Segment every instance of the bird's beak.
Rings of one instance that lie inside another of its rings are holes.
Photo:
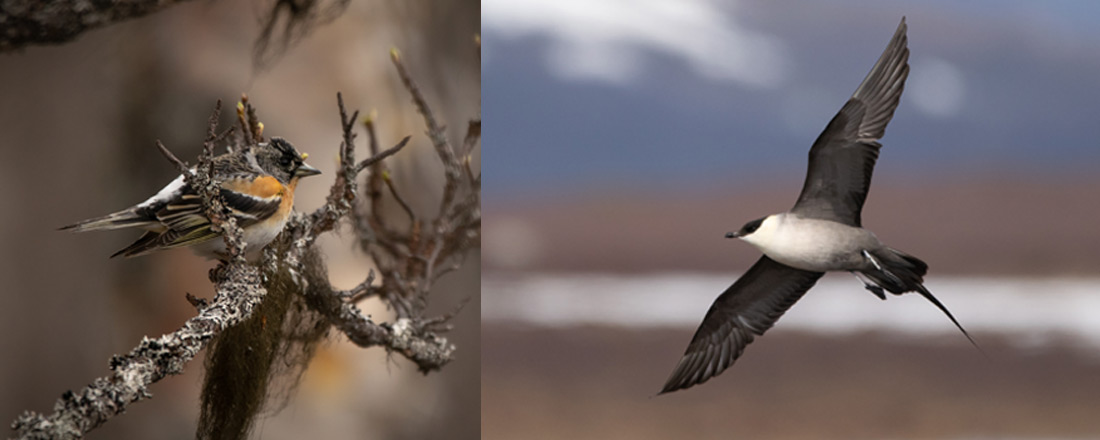
[[[739,238],[741,237],[738,232],[729,232],[724,236],[728,239]]]
[[[294,175],[298,177],[303,177],[321,174],[321,171],[305,163],[303,163],[294,171]]]

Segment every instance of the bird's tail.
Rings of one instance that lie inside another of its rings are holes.
[[[923,283],[923,277],[927,272],[927,264],[915,257],[890,248],[885,248],[877,251],[863,251],[864,257],[870,264],[868,269],[859,272],[874,282],[878,290],[869,289],[881,298],[885,299],[883,289],[897,295],[907,292],[919,291]]]
[[[59,230],[69,230],[75,232],[81,232],[97,230],[107,230],[134,227],[146,226],[155,223],[146,216],[138,213],[136,209],[131,208],[101,217],[84,220],[76,223],[59,228]]]
[[[967,338],[974,346],[981,350],[979,346],[948,309],[929,291],[923,285],[923,277],[927,272],[928,265],[918,258],[890,248],[886,248],[876,251],[863,251],[864,256],[870,263],[870,268],[858,272],[871,281],[865,281],[865,287],[882,299],[886,299],[884,290],[896,295],[900,295],[907,292],[917,292],[941,310]]]

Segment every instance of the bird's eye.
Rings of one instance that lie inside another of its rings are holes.
[[[762,223],[764,219],[760,219],[747,223],[742,229],[744,235],[752,233],[758,229]]]
[[[283,155],[279,160],[279,164],[284,167],[289,167],[293,162],[293,158],[289,156]]]

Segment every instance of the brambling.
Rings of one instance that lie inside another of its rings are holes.
[[[300,178],[320,174],[319,170],[305,163],[308,154],[299,153],[287,140],[275,137],[267,143],[218,156],[213,159],[213,180],[219,183],[221,197],[242,230],[247,254],[255,255],[281,232],[293,208],[294,192]],[[152,197],[130,208],[101,217],[85,220],[59,229],[77,232],[138,227],[148,230],[137,241],[110,256],[132,257],[146,254],[156,250],[190,246],[197,254],[210,258],[223,258],[226,252],[224,241],[212,229],[199,195],[186,182],[182,174]]]

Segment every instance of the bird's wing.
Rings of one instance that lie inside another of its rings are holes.
[[[111,256],[121,255],[129,257],[141,255],[157,249],[178,247],[201,243],[220,236],[212,230],[199,196],[189,185],[183,185],[170,197],[164,197],[141,207],[150,212],[159,222],[163,229],[147,233],[134,243]],[[267,176],[244,183],[240,180],[229,180],[221,184],[220,193],[226,206],[242,228],[264,220],[277,212],[283,200],[282,185],[273,177]]]
[[[187,188],[183,176],[180,175],[153,196],[139,204],[123,210],[105,216],[84,220],[80,222],[62,227],[61,230],[70,230],[76,232],[117,229],[132,227],[140,227],[148,229],[160,229],[159,221],[156,216],[156,212],[166,204],[181,197]]]
[[[870,72],[851,97],[816,140],[809,153],[809,164],[805,183],[798,199],[791,212],[803,217],[830,220],[861,227],[861,210],[866,197],[881,144],[877,142],[882,136],[898,105],[909,70],[905,19],[903,18],[889,44]]]
[[[746,346],[753,341],[755,335],[761,335],[775,323],[785,311],[789,308],[813,286],[824,273],[805,271],[787,266],[763,256],[749,270],[720,296],[714,302],[694,336],[684,355],[662,390],[661,394],[689,387],[704,382],[725,370],[740,356]]]

